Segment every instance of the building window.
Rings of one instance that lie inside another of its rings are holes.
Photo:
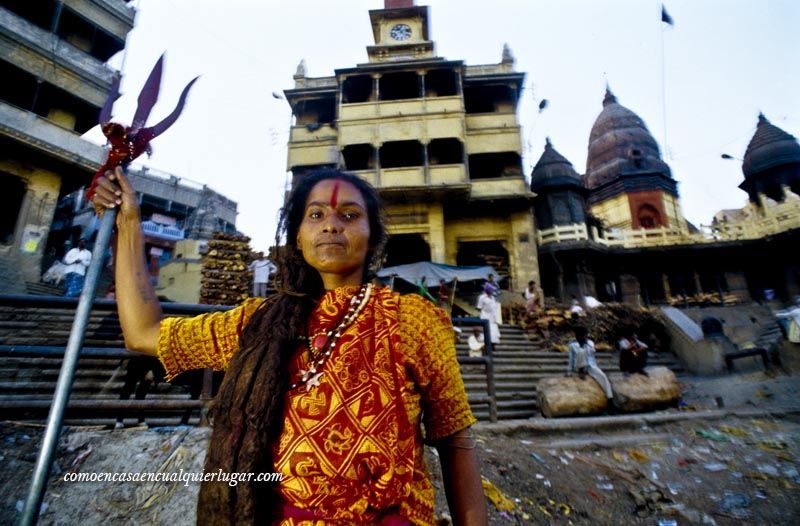
[[[346,170],[370,170],[375,168],[375,148],[370,144],[355,144],[345,146],[342,151],[342,155],[344,159]]]
[[[657,228],[663,225],[660,213],[652,205],[645,204],[640,207],[637,213],[637,220],[640,228],[649,229]]]
[[[429,162],[430,165],[450,164],[459,164],[464,162],[464,150],[463,145],[460,140],[453,138],[445,138],[443,139],[435,139],[431,140],[428,146]]]
[[[381,168],[393,168],[423,166],[423,146],[419,141],[410,140],[408,141],[394,141],[384,143],[380,150],[380,158]]]
[[[0,186],[3,190],[0,194],[0,244],[12,244],[13,240],[21,205],[27,189],[23,180],[15,176],[0,172]]]
[[[482,86],[467,86],[464,90],[464,96],[465,110],[467,114],[484,113],[512,113],[516,111],[516,94],[512,87],[503,85],[488,86],[484,85]]]
[[[386,73],[380,78],[379,87],[381,101],[409,99],[421,98],[420,76],[415,72],[398,72],[396,73]]]
[[[318,129],[319,125],[332,123],[335,119],[336,113],[336,102],[334,96],[324,98],[298,101],[293,107],[293,111],[296,118],[296,124],[299,126],[305,126],[311,131]]]
[[[345,78],[342,84],[342,103],[361,103],[370,101],[372,99],[373,85],[373,80],[371,76],[367,75],[356,75]]]
[[[496,153],[486,153],[469,155],[468,159],[470,176],[471,179],[481,179],[507,177],[522,176],[522,167],[520,155],[515,152],[500,152]]]
[[[630,152],[630,156],[633,163],[636,169],[641,169],[643,166],[643,156],[641,150],[637,149],[632,149]]]
[[[454,96],[458,94],[457,79],[457,75],[454,70],[446,69],[428,70],[425,79],[425,87],[426,97],[435,97]]]

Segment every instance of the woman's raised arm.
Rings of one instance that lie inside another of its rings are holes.
[[[113,172],[108,172],[99,180],[94,199],[95,206],[105,209],[120,208],[116,219],[117,227],[115,258],[115,277],[116,299],[126,347],[130,350],[156,356],[160,321],[162,317],[162,311],[150,279],[144,256],[144,237],[136,194],[120,167]]]

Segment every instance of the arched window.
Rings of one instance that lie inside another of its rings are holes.
[[[637,213],[637,220],[640,228],[649,229],[657,228],[662,226],[662,220],[660,214],[656,208],[648,204],[644,204],[639,209]]]

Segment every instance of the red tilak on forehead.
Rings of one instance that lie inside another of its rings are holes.
[[[336,208],[338,201],[338,194],[340,182],[339,180],[335,180],[330,200],[330,205],[332,208]]]

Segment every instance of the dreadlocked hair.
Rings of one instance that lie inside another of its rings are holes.
[[[274,251],[272,257],[277,267],[275,279],[276,295],[264,301],[256,311],[243,331],[240,348],[230,361],[212,411],[214,425],[204,471],[234,473],[238,472],[261,473],[274,471],[273,448],[283,429],[284,400],[289,384],[287,371],[290,360],[297,348],[299,338],[305,334],[309,316],[325,290],[319,273],[305,261],[296,243],[308,196],[316,184],[326,179],[337,179],[350,183],[360,191],[367,206],[370,226],[369,250],[362,281],[369,280],[382,263],[383,253],[388,236],[384,219],[385,215],[376,190],[357,176],[334,169],[323,169],[310,173],[298,182],[281,210]],[[240,482],[235,486],[217,481],[201,485],[196,522],[204,525],[267,524],[275,519],[281,504],[275,483]]]

